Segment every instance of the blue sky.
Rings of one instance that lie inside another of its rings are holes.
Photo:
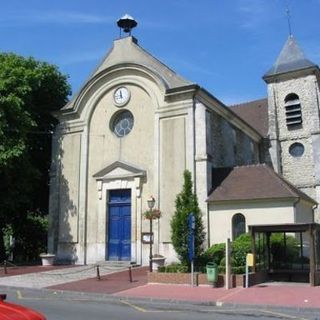
[[[199,84],[227,104],[248,101],[266,96],[266,86],[261,77],[274,63],[288,35],[288,26],[286,16],[286,6],[289,2],[293,34],[309,59],[318,64],[320,63],[320,27],[319,22],[320,0],[157,0],[56,0],[52,1],[38,0],[1,0],[0,21],[0,51],[12,52],[25,56],[31,56],[57,65],[63,73],[67,73],[74,93],[78,90],[112,46],[112,41],[120,35],[115,22],[127,12],[138,21],[138,26],[133,33],[140,45],[185,78]]]

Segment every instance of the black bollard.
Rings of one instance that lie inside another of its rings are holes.
[[[132,267],[130,266],[128,270],[129,272],[129,281],[132,282],[133,282],[132,275]]]
[[[97,279],[100,280],[101,280],[100,274],[99,265],[97,265],[97,270],[96,268],[97,274]]]

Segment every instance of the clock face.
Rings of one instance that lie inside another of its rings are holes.
[[[127,103],[128,102],[130,98],[130,94],[129,90],[125,87],[120,87],[116,89],[114,93],[114,100],[115,104],[119,105],[123,105]]]

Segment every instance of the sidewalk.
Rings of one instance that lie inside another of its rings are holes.
[[[206,286],[194,287],[186,285],[173,285],[149,284],[113,294],[116,296],[126,298],[149,298],[162,299],[178,301],[186,301],[198,303],[203,303],[214,304],[218,306],[229,305],[251,305],[271,306],[297,308],[315,308],[320,309],[320,287],[312,287],[299,284],[272,283],[270,284],[264,284],[252,287],[247,289],[239,287],[227,290],[224,288],[214,288]]]
[[[53,293],[61,290],[67,294],[69,292],[77,292],[89,298],[96,296],[97,293],[110,298],[136,300],[136,299],[159,300],[176,302],[181,301],[196,304],[208,304],[220,306],[233,306],[237,305],[248,306],[261,306],[297,308],[311,308],[320,309],[320,287],[310,287],[309,284],[293,283],[267,283],[251,287],[247,289],[239,287],[228,290],[221,288],[214,288],[207,286],[192,287],[188,285],[147,284],[147,277],[148,267],[141,267],[132,269],[132,282],[130,281],[129,272],[126,270],[119,272],[107,272],[101,276],[101,280],[97,279],[88,266],[76,267],[61,268],[50,271],[44,271],[42,267],[33,273],[26,274],[26,270],[21,270],[20,275],[4,276],[0,275],[0,285],[6,286],[49,289]],[[70,275],[76,275],[76,279],[70,278]],[[59,277],[53,275],[54,273],[62,275]],[[78,272],[82,270],[88,270],[85,272]]]

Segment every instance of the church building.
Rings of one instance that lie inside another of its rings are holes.
[[[197,84],[183,78],[142,48],[132,35],[114,41],[112,48],[76,96],[55,115],[60,120],[53,137],[53,153],[51,171],[48,249],[60,260],[81,264],[112,260],[133,262],[147,266],[149,260],[148,223],[142,216],[148,208],[147,201],[152,194],[156,201],[155,208],[161,210],[163,216],[153,222],[153,251],[164,256],[169,263],[177,259],[171,243],[170,224],[175,208],[175,197],[182,189],[184,169],[188,169],[191,173],[201,212],[206,235],[206,246],[232,239],[247,231],[249,225],[292,223],[309,223],[320,220],[317,205],[320,199],[320,96],[319,92],[320,76],[319,67],[306,58],[293,36],[289,37],[275,63],[263,77],[266,84],[267,98],[234,106],[228,106]]]

